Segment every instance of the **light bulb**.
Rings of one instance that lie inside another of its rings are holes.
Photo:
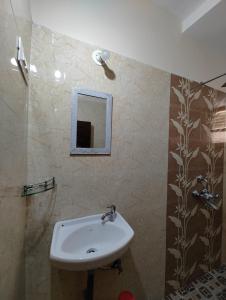
[[[31,64],[30,67],[30,71],[34,73],[37,73],[37,69],[36,66]]]
[[[13,66],[17,66],[17,62],[15,58],[13,56],[13,59],[12,57],[10,61]]]
[[[58,70],[56,70],[54,74],[54,75],[56,79],[60,79],[62,75],[60,71]]]
[[[107,50],[96,50],[92,53],[92,57],[94,61],[97,65],[103,65],[103,62],[106,62],[110,57],[110,52]]]

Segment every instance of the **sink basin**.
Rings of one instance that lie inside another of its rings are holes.
[[[134,235],[134,231],[121,215],[117,212],[116,220],[113,222],[108,221],[102,224],[101,218],[102,214],[100,214],[74,219],[56,222],[53,233],[50,254],[50,259],[53,265],[59,268],[63,269],[79,271],[84,270],[92,270],[106,265],[121,257],[128,248],[131,241]]]

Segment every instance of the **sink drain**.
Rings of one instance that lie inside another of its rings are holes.
[[[97,251],[97,249],[93,248],[91,248],[87,250],[86,253],[89,253],[87,254],[92,253],[98,252]]]

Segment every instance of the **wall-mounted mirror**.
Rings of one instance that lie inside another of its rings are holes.
[[[81,89],[73,89],[72,102],[71,129],[71,155],[86,154],[111,154],[111,135],[112,113],[112,96],[109,94],[93,91]]]

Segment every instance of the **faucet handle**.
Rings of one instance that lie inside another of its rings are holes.
[[[203,187],[204,188],[208,189],[208,177],[206,176],[200,175],[196,177],[198,183],[201,183]]]
[[[200,193],[196,190],[195,189],[192,193],[193,196],[196,197],[200,197]]]
[[[111,205],[111,206],[106,207],[112,210],[110,211],[113,213],[117,212],[116,211],[116,206],[115,205]]]
[[[208,180],[207,176],[200,175],[196,177],[198,182],[202,182],[200,183],[205,182],[206,182],[207,184]]]

